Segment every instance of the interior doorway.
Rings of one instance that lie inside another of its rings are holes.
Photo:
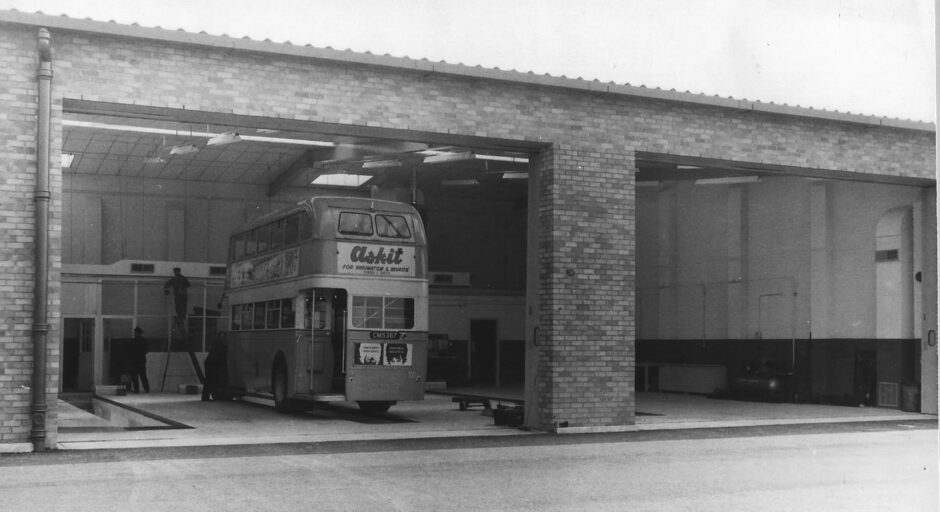
[[[63,332],[61,353],[62,357],[60,380],[61,392],[67,392],[93,391],[94,387],[94,351],[95,318],[63,318]]]
[[[496,378],[498,365],[497,355],[498,333],[496,320],[482,319],[472,319],[470,323],[471,365],[471,380],[474,385],[499,385]]]

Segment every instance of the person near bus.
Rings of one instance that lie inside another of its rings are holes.
[[[143,331],[141,327],[137,326],[134,330],[134,336],[131,345],[129,370],[132,388],[134,393],[138,393],[142,386],[145,393],[149,393],[149,382],[147,376],[147,371],[146,364],[148,349],[148,342],[142,335]]]
[[[174,321],[181,334],[185,334],[185,323],[187,311],[188,295],[188,290],[190,286],[190,282],[181,272],[179,267],[173,268],[174,276],[167,280],[164,286],[164,294],[169,295],[172,289],[176,316]]]
[[[223,399],[225,386],[227,385],[227,334],[224,332],[219,332],[216,339],[213,343],[204,361],[204,375],[205,379],[202,394],[202,401],[219,400]]]

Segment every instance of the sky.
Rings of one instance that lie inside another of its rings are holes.
[[[936,118],[936,81],[935,6],[933,0],[359,0],[83,0],[0,0],[0,8],[92,19],[213,34],[390,55],[593,80],[893,118],[933,122]]]

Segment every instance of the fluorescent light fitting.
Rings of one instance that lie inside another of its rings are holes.
[[[430,149],[415,152],[418,154],[426,156],[424,163],[436,163],[453,161],[472,160],[472,159],[481,160],[499,161],[517,163],[529,163],[528,157],[519,157],[499,155],[480,154],[468,151],[456,152],[450,152]]]
[[[528,158],[520,157],[516,157],[496,155],[478,154],[474,154],[475,159],[483,160],[498,161],[518,163],[528,163]]]
[[[75,155],[71,153],[61,153],[61,168],[69,168],[74,160]]]
[[[502,178],[506,180],[515,180],[528,179],[528,172],[506,172],[502,174]]]
[[[286,144],[295,145],[321,147],[334,147],[337,145],[333,142],[312,140],[286,138],[254,136],[245,135],[240,135],[241,140],[268,143]]]
[[[473,153],[468,152],[456,153],[444,152],[424,157],[423,163],[427,164],[471,160],[475,158]]]
[[[373,178],[374,176],[353,174],[325,174],[317,177],[310,183],[313,185],[330,186],[347,187],[358,187],[364,184]]]
[[[182,155],[194,153],[199,151],[199,148],[193,144],[184,144],[186,145],[175,146],[171,147],[170,151],[170,155]]]
[[[694,181],[694,185],[723,185],[742,184],[758,182],[761,177],[752,175],[753,176],[735,176],[716,178],[710,178],[698,179]]]
[[[403,166],[401,161],[392,159],[393,160],[372,160],[363,162],[362,167],[364,169],[387,168],[395,167],[399,167]]]
[[[212,138],[221,134],[206,132],[194,132],[186,130],[178,130],[148,127],[91,122],[65,119],[62,126],[140,133],[186,137],[199,137]],[[270,137],[239,135],[241,140],[259,142],[322,147],[334,147],[336,143],[325,141]]]
[[[144,164],[161,164],[166,162],[166,160],[162,157],[158,155],[154,155],[148,157],[144,159]]]
[[[479,181],[475,179],[459,179],[455,180],[444,180],[440,183],[444,186],[465,186],[480,185]]]
[[[233,143],[238,142],[242,140],[238,133],[233,131],[229,131],[215,136],[210,138],[206,143],[207,146],[224,145]]]

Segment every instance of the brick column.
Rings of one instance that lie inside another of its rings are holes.
[[[620,430],[635,423],[635,215],[634,162],[632,154],[599,151],[596,147],[559,144],[542,152],[536,160],[536,170],[539,174],[539,248],[538,263],[540,328],[537,377],[539,427],[556,431]]]

